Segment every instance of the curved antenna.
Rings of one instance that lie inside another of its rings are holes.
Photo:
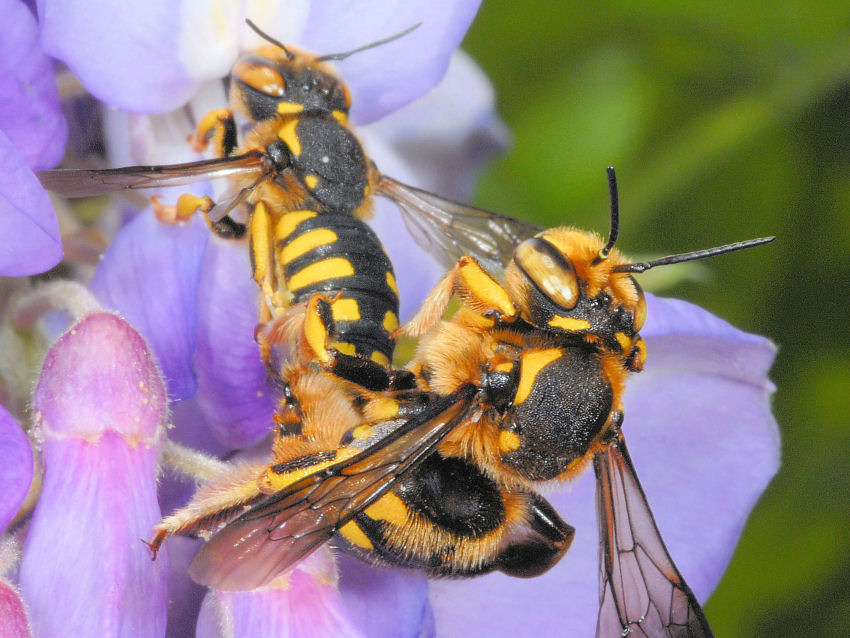
[[[246,19],[245,22],[250,28],[262,38],[274,45],[279,47],[283,50],[290,61],[294,59],[295,55],[282,43],[263,31],[250,19]]]
[[[316,58],[316,62],[329,61],[337,61],[342,60],[354,54],[389,43],[402,37],[410,33],[420,27],[423,24],[420,22],[396,34],[384,39],[373,42],[343,53],[332,54],[321,56]]]
[[[602,248],[592,262],[591,265],[595,265],[607,259],[618,238],[619,228],[619,203],[618,190],[615,169],[610,165],[606,170],[608,178],[610,203],[610,227],[608,243]]]
[[[612,268],[612,272],[627,273],[642,273],[653,267],[673,264],[702,259],[762,245],[774,241],[774,236],[760,238],[743,241],[717,247],[669,256],[645,262],[619,265]]]

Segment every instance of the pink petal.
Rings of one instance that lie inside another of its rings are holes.
[[[165,387],[152,356],[141,336],[119,317],[104,312],[87,315],[60,338],[48,353],[34,397],[36,428],[42,442],[44,476],[41,494],[27,532],[20,572],[21,589],[31,611],[36,635],[118,636],[161,635],[165,632],[167,557],[153,563],[140,538],[148,538],[160,517],[156,496],[156,461],[166,418]]]
[[[347,614],[334,580],[335,570],[328,550],[320,550],[305,560],[285,577],[286,581],[277,586],[254,591],[234,592],[210,591],[203,604],[196,634],[199,638],[227,637],[232,638],[263,636],[276,636],[282,638],[304,638],[332,636],[343,638],[361,638],[364,634],[353,625]]]
[[[0,578],[0,635],[4,638],[31,638],[32,631],[23,601],[13,585],[4,579]]]

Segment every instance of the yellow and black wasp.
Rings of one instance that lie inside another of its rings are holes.
[[[443,242],[445,235],[429,231],[419,218],[431,218],[434,224],[464,224],[465,217],[477,218],[478,212],[398,182],[380,173],[370,160],[348,122],[351,93],[327,62],[403,36],[411,30],[347,53],[318,57],[289,48],[249,24],[271,43],[239,59],[233,67],[230,82],[231,108],[212,111],[201,119],[194,138],[199,147],[211,146],[216,159],[169,166],[141,166],[99,170],[53,170],[38,175],[45,187],[67,197],[81,197],[122,190],[178,185],[221,177],[231,179],[233,195],[220,202],[187,194],[180,197],[171,213],[180,220],[200,210],[206,213],[212,231],[226,238],[249,238],[253,273],[265,299],[260,312],[261,325],[320,293],[329,301],[315,304],[325,327],[312,334],[314,345],[327,337],[329,349],[317,347],[324,359],[342,375],[363,380],[363,375],[382,376],[380,368],[388,368],[394,344],[391,334],[398,324],[398,294],[392,268],[376,235],[361,219],[368,216],[373,193],[397,201],[410,226],[425,229],[414,232],[421,243]],[[515,243],[514,225],[497,216],[490,216],[491,229],[487,235],[469,233],[454,254],[462,254],[468,248],[489,249],[485,242]],[[270,339],[277,330],[258,331],[266,363],[272,368]],[[253,126],[239,146],[234,111],[246,118]]]
[[[647,315],[644,296],[633,275],[651,268],[709,257],[766,243],[769,237],[638,263],[630,262],[614,248],[618,232],[616,184],[611,171],[612,210],[609,240],[570,227],[542,231],[515,246],[500,285],[472,256],[461,256],[404,331],[424,337],[408,369],[416,376],[418,391],[376,393],[324,443],[339,440],[336,446],[278,460],[282,452],[292,453],[284,437],[277,440],[274,463],[249,487],[211,488],[195,503],[159,528],[158,542],[172,532],[215,532],[190,565],[190,574],[201,584],[223,589],[249,589],[270,584],[306,554],[328,540],[368,561],[419,568],[435,575],[474,575],[496,570],[522,577],[538,576],[556,564],[570,546],[574,531],[535,489],[540,482],[568,479],[592,464],[597,477],[601,594],[597,636],[643,635],[712,636],[703,612],[666,550],[629,457],[623,433],[623,393],[628,375],[642,369],[646,352],[639,332]],[[315,429],[328,428],[336,417],[316,416],[323,403],[302,389],[299,404],[286,404],[280,412]],[[450,299],[457,294],[463,305],[450,321],[440,321]],[[199,506],[217,501],[229,507],[199,511]]]
[[[617,208],[613,203],[610,241],[573,229],[539,230],[531,224],[455,204],[380,175],[346,122],[350,100],[344,84],[317,59],[274,43],[236,63],[231,80],[233,108],[257,124],[240,147],[231,111],[214,112],[200,122],[196,139],[213,145],[219,158],[185,165],[45,173],[44,185],[68,196],[186,183],[220,176],[233,179],[236,195],[220,203],[188,196],[178,201],[177,216],[204,210],[215,233],[250,239],[254,275],[266,299],[261,321],[268,344],[293,344],[294,358],[279,368],[285,391],[278,410],[272,463],[242,467],[223,484],[202,488],[189,506],[163,521],[152,544],[155,550],[170,533],[214,533],[189,568],[197,582],[224,589],[248,589],[269,584],[310,551],[329,539],[367,560],[421,568],[436,575],[473,575],[495,570],[530,577],[550,569],[568,549],[574,531],[535,490],[535,482],[569,477],[592,463],[597,474],[602,592],[598,636],[663,630],[675,635],[711,636],[699,606],[663,546],[622,438],[622,394],[626,377],[641,368],[645,354],[639,332],[645,314],[642,293],[630,273],[757,245],[763,239],[636,264],[616,252]],[[405,331],[424,338],[407,374],[390,368],[398,304],[391,267],[373,233],[361,221],[373,194],[388,196],[400,205],[417,238],[452,268]],[[451,322],[439,323],[449,300],[457,293],[463,305]],[[248,207],[244,222],[230,213]],[[501,285],[487,271],[505,277]]]

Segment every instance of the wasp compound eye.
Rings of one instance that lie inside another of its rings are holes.
[[[524,273],[545,296],[564,310],[570,310],[574,308],[579,298],[579,288],[577,276],[574,266],[564,255],[548,242],[536,237],[521,243],[516,249],[514,257],[515,261]]]
[[[268,61],[259,56],[251,55],[239,59],[234,66],[231,73],[233,78],[263,94],[272,97],[281,97],[285,94],[286,84],[280,72],[276,69],[269,65]]]

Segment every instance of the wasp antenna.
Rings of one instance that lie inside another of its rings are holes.
[[[642,273],[651,268],[658,266],[674,264],[702,259],[762,245],[774,241],[775,236],[757,238],[702,250],[673,255],[645,262],[620,265],[612,268],[612,272]]]
[[[279,47],[284,51],[289,60],[293,60],[295,56],[285,45],[262,30],[250,19],[246,19],[245,22],[250,28],[262,38]]]
[[[342,60],[354,54],[389,43],[402,37],[410,33],[420,27],[423,24],[420,22],[398,33],[387,38],[370,43],[349,51],[342,53],[331,54],[322,56],[316,58],[317,62],[326,61],[337,61]]]
[[[619,226],[619,201],[615,167],[609,166],[606,170],[608,178],[610,203],[610,225],[609,238],[607,244],[599,252],[596,258],[592,261],[593,266],[608,258],[610,251],[614,246],[618,238]]]

